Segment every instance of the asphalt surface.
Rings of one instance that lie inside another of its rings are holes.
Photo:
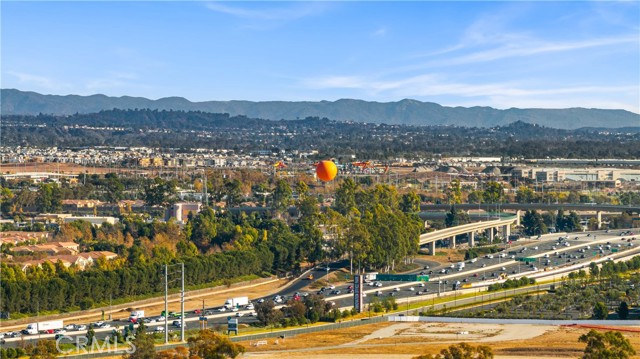
[[[510,277],[525,275],[541,276],[564,267],[579,265],[586,268],[592,260],[605,258],[613,254],[618,255],[633,249],[637,249],[640,244],[640,234],[622,234],[623,230],[614,230],[607,232],[601,231],[566,234],[550,234],[529,241],[535,242],[524,245],[514,242],[502,252],[493,254],[492,258],[486,257],[465,261],[462,269],[458,263],[447,265],[432,266],[438,263],[421,262],[421,269],[406,274],[423,274],[431,276],[427,283],[411,282],[380,282],[372,281],[364,286],[366,296],[364,300],[365,305],[371,302],[372,298],[394,296],[399,304],[417,300],[419,296],[424,296],[455,293],[466,288],[480,288]],[[251,323],[256,321],[253,311],[244,309],[234,312],[225,310],[221,307],[205,308],[206,326],[211,327],[226,325],[229,318],[238,319],[239,323]],[[326,264],[312,269],[304,273],[277,295],[284,296],[282,304],[296,294],[317,293],[317,290],[304,290],[313,282],[305,278],[312,273],[314,280],[326,279],[327,273]],[[337,308],[353,306],[353,294],[349,293],[349,284],[343,284],[322,292],[326,300],[334,302]],[[5,333],[3,347],[15,346],[24,341],[55,338],[55,334],[21,335],[11,337]],[[107,321],[104,328],[95,328],[96,337],[101,339],[112,334],[113,330],[123,330],[129,323],[122,321]],[[160,313],[147,313],[147,331],[154,333],[164,333],[165,320],[156,320]],[[202,313],[185,312],[185,330],[201,328]],[[64,342],[76,342],[78,336],[86,336],[86,331],[68,330],[57,334],[65,334]],[[329,264],[329,272],[349,266],[347,260]],[[180,328],[172,324],[180,318],[169,318],[169,329],[171,333],[180,336]],[[531,264],[514,260],[521,257],[531,258]],[[249,298],[253,302],[275,298],[272,296],[268,298]],[[559,237],[568,238],[559,243]]]

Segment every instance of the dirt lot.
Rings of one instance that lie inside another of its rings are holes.
[[[329,331],[320,333],[301,335],[283,340],[269,339],[266,344],[255,348],[254,343],[243,342],[247,349],[246,357],[251,358],[270,359],[281,358],[285,355],[289,359],[377,358],[408,359],[420,354],[429,353],[436,353],[450,345],[457,342],[479,343],[492,347],[498,359],[547,358],[575,358],[580,356],[585,345],[578,342],[578,337],[589,330],[582,328],[513,324],[509,325],[434,323],[379,323],[370,325],[351,328],[339,331]],[[640,354],[640,334],[625,332],[624,335],[631,340],[632,344]]]

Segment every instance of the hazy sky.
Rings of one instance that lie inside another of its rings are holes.
[[[156,1],[136,2],[23,2],[1,1],[1,87],[51,94],[95,94],[141,96],[151,98],[181,96],[193,101],[218,100],[332,100],[350,98],[387,102],[409,98],[452,106],[532,107],[553,108],[577,107],[618,108],[640,113],[640,1],[436,2],[163,2]]]

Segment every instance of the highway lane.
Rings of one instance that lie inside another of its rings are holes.
[[[479,258],[474,262],[466,261],[463,269],[458,271],[455,265],[445,265],[418,270],[416,274],[423,272],[431,276],[430,281],[422,284],[415,282],[383,282],[381,287],[365,286],[365,304],[370,302],[377,294],[381,297],[393,295],[399,303],[418,300],[416,293],[423,292],[425,296],[434,293],[447,294],[454,290],[454,283],[460,281],[460,285],[470,285],[477,291],[480,285],[484,286],[501,281],[499,277],[503,273],[509,276],[546,274],[543,269],[547,268],[551,270],[574,265],[588,267],[588,263],[598,257],[603,258],[615,253],[623,253],[633,249],[638,249],[639,240],[631,240],[635,235],[622,235],[620,230],[607,232],[601,231],[581,233],[545,235],[529,244],[523,245],[515,242],[502,252],[494,254],[492,258]],[[326,300],[335,302],[336,307],[348,307],[353,305],[353,295],[347,293],[349,284],[335,287],[342,292],[336,296],[327,291]],[[208,326],[225,325],[229,316],[235,316],[234,312],[219,312],[217,308],[207,308],[206,314]],[[289,298],[296,292],[303,291],[310,281],[299,279],[279,294]],[[111,333],[115,327],[122,329],[128,323],[120,321],[107,322],[112,327],[95,329],[97,335],[100,339]],[[199,329],[199,313],[185,312],[186,329]],[[513,256],[534,258],[538,271],[534,271],[531,266],[514,260]],[[40,338],[55,338],[53,334],[23,335],[23,340],[36,340]],[[146,324],[150,330],[161,332],[164,328],[164,321]],[[238,319],[242,323],[251,323],[257,319],[248,316],[251,311],[240,311],[244,315]],[[326,269],[313,269],[314,279],[322,278],[326,273]],[[170,329],[179,335],[180,329],[171,325],[176,318],[169,318]],[[21,338],[5,338],[7,345],[18,342]],[[65,334],[75,337],[86,333],[69,331]],[[568,237],[568,239],[558,242],[558,237]],[[251,298],[254,302],[260,298]]]

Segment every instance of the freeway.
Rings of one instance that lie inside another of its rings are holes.
[[[592,211],[615,212],[621,212],[630,211],[634,213],[640,213],[640,206],[634,205],[615,205],[593,204],[566,204],[544,203],[529,203],[525,204],[515,203],[496,203],[494,204],[456,204],[455,207],[462,210],[467,210],[482,209],[488,211],[493,211],[499,208],[513,210],[528,210],[532,209],[541,210],[555,210],[562,209],[566,211]],[[420,207],[421,211],[425,211],[442,210],[446,211],[451,208],[451,204],[422,204]]]
[[[515,242],[503,251],[465,262],[462,269],[456,264],[436,266],[432,261],[413,273],[430,275],[430,281],[426,283],[414,282],[370,282],[365,288],[365,304],[370,303],[374,297],[394,296],[397,302],[401,304],[417,301],[427,301],[442,296],[467,292],[478,292],[488,285],[504,281],[504,277],[513,278],[524,276],[541,278],[551,276],[555,277],[568,271],[586,267],[593,261],[600,262],[622,256],[638,253],[640,248],[636,235],[625,231],[618,230],[563,234],[554,234],[542,236],[526,244]],[[206,308],[207,327],[212,327],[225,325],[229,317],[236,317],[240,323],[250,324],[256,321],[252,310],[243,309],[237,312],[223,311],[222,307]],[[303,279],[311,272],[317,280],[327,273],[326,266],[305,273],[277,295],[284,297],[283,303],[297,292],[309,293],[309,290],[303,292],[311,282]],[[349,284],[343,284],[334,288],[321,291],[328,301],[334,302],[336,307],[345,308],[353,306],[353,295],[349,293]],[[37,340],[43,338],[54,338],[55,334],[41,334],[10,337],[5,337],[6,345],[16,345],[21,341]],[[105,323],[105,327],[95,329],[97,338],[102,338],[111,334],[114,328],[122,329],[128,323],[121,321],[114,321]],[[198,320],[203,313],[185,312],[185,329],[198,329],[202,323]],[[164,332],[165,320],[157,320],[157,313],[155,317],[150,317],[147,326],[151,332]],[[69,331],[64,334],[75,340],[79,336],[85,335],[85,331]],[[169,323],[174,333],[178,333],[180,329],[172,323],[178,318],[170,318]],[[347,266],[346,261],[332,264],[331,269]],[[515,260],[520,257],[530,258],[531,264]],[[274,298],[251,298],[253,302]]]

